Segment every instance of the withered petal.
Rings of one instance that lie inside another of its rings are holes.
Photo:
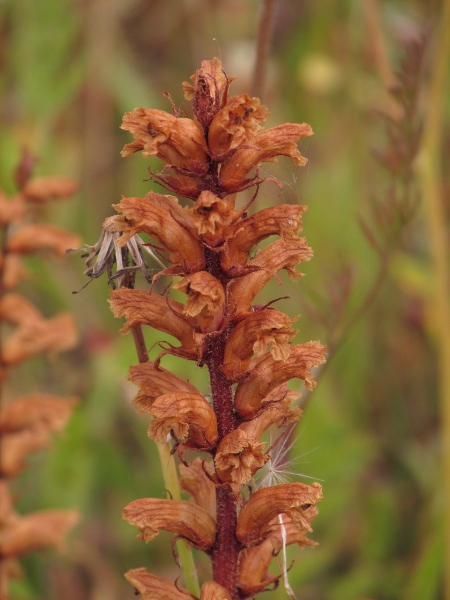
[[[148,572],[145,568],[137,568],[128,571],[124,576],[127,580],[141,595],[141,600],[188,600],[195,597],[191,595],[188,591],[176,585],[171,581]]]
[[[205,510],[191,502],[150,498],[136,500],[127,505],[123,512],[123,518],[131,524],[138,528],[140,538],[147,542],[155,538],[161,529],[177,534],[185,539],[197,549],[206,550],[210,548],[214,542],[216,529],[215,519]]]
[[[239,513],[236,530],[237,539],[246,546],[252,546],[261,542],[267,535],[272,520],[281,513],[286,513],[295,525],[306,528],[311,532],[310,523],[318,512],[314,505],[322,499],[322,489],[319,483],[308,485],[296,482],[260,489],[253,493]]]
[[[283,383],[293,378],[298,378],[304,380],[306,389],[311,389],[316,385],[311,369],[324,363],[326,347],[317,341],[312,341],[303,344],[293,345],[288,359],[284,361],[275,361],[271,355],[262,358],[255,366],[253,373],[243,382],[238,385],[234,398],[235,408],[242,417],[251,415],[258,410],[264,398],[273,390]]]
[[[0,440],[0,473],[2,476],[11,477],[23,471],[26,465],[25,460],[29,455],[39,450],[49,447],[51,443],[51,438],[50,431],[42,428],[29,428],[9,433],[2,433]]]
[[[168,434],[173,431],[174,436],[180,441],[188,441],[193,447],[205,449],[210,448],[216,443],[218,437],[216,416],[213,409],[204,397],[198,393],[174,392],[157,397],[148,411],[154,418],[149,427],[149,437],[158,442],[166,442]]]

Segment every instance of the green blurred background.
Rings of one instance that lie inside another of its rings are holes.
[[[299,471],[323,483],[324,495],[312,537],[321,545],[305,551],[289,548],[291,586],[301,600],[430,600],[442,598],[443,508],[439,451],[439,413],[435,337],[439,324],[434,314],[433,277],[425,207],[420,203],[396,229],[394,244],[383,218],[394,186],[401,196],[409,182],[394,180],[374,155],[390,146],[381,112],[393,108],[378,63],[372,11],[376,8],[385,52],[394,70],[399,68],[409,43],[432,25],[441,3],[429,1],[278,0],[263,100],[270,110],[269,126],[289,121],[311,123],[316,134],[299,145],[309,164],[300,170],[287,161],[263,165],[262,174],[276,176],[285,184],[281,192],[271,182],[262,187],[254,209],[273,203],[296,202],[309,205],[303,231],[316,255],[302,270],[308,275],[295,285],[282,275],[283,288],[273,281],[263,298],[291,297],[277,305],[292,315],[300,314],[298,342],[316,339],[331,344],[330,360],[307,402],[295,445]],[[24,146],[39,156],[36,175],[68,175],[80,180],[81,188],[76,198],[53,209],[49,219],[80,235],[90,245],[98,240],[102,222],[122,196],[141,196],[154,185],[146,181],[149,161],[138,155],[122,160],[120,150],[131,137],[119,129],[123,113],[139,106],[171,110],[164,91],[188,111],[181,87],[204,59],[220,55],[228,74],[237,75],[232,94],[250,90],[260,5],[257,0],[1,0],[0,7],[1,187],[13,191],[11,173]],[[155,445],[146,436],[147,421],[129,407],[135,389],[126,380],[128,365],[137,363],[131,338],[118,335],[119,324],[108,312],[106,278],[95,281],[77,296],[70,293],[83,285],[83,263],[76,255],[59,262],[33,262],[34,276],[25,288],[48,316],[67,308],[76,316],[80,332],[79,348],[49,365],[38,362],[29,386],[81,397],[68,430],[52,451],[38,455],[15,488],[21,512],[50,507],[76,507],[82,512],[82,521],[71,536],[65,554],[30,555],[23,561],[26,577],[13,585],[12,596],[19,599],[120,600],[134,595],[121,573],[140,565],[174,580],[180,573],[170,554],[170,536],[162,534],[148,546],[136,539],[135,529],[121,520],[121,509],[134,498],[165,495]],[[163,364],[207,390],[204,371],[174,358]],[[360,224],[389,249],[385,268]],[[280,600],[287,597],[283,587],[261,596]],[[200,576],[208,578],[208,564],[200,556]],[[158,333],[146,332],[149,346],[160,338]]]

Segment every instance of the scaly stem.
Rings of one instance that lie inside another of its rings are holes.
[[[165,487],[169,496],[175,500],[181,500],[181,492],[179,483],[178,474],[173,454],[171,454],[169,443],[158,443],[157,446]],[[196,596],[200,596],[200,590],[196,568],[191,548],[184,540],[179,540],[177,543],[178,554],[179,552],[178,561],[183,574],[184,582],[187,589]],[[144,363],[149,361],[141,326],[137,325],[132,328],[132,332],[138,358],[140,363]]]
[[[445,584],[445,598],[450,599],[450,513],[448,509],[450,498],[450,324],[450,273],[448,269],[450,254],[448,239],[448,222],[443,194],[444,186],[442,171],[442,150],[443,114],[447,76],[450,59],[450,0],[444,0],[439,21],[439,29],[436,42],[436,54],[432,72],[427,103],[428,110],[423,127],[424,132],[419,163],[419,177],[424,200],[427,204],[426,214],[429,222],[435,275],[435,322],[439,324],[435,331],[438,344],[439,380],[441,407],[441,437],[443,464],[444,508],[445,530],[444,537],[447,545],[444,562]]]

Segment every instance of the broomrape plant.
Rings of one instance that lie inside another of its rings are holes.
[[[22,572],[17,559],[31,552],[51,547],[61,548],[66,534],[78,520],[78,511],[51,509],[21,515],[15,509],[11,482],[26,469],[28,456],[51,445],[52,434],[62,431],[66,426],[76,402],[75,398],[61,398],[53,394],[42,392],[32,392],[14,395],[11,390],[11,381],[17,369],[26,361],[41,354],[53,355],[73,348],[78,341],[73,316],[65,312],[48,319],[15,288],[29,275],[22,259],[43,251],[58,256],[63,256],[67,247],[78,243],[77,237],[59,228],[40,222],[39,218],[44,207],[52,200],[60,200],[71,196],[79,186],[72,180],[60,177],[30,178],[34,160],[25,152],[16,172],[17,192],[10,198],[0,189],[0,392],[1,396],[0,409],[0,599],[7,600],[10,581],[21,577]]]
[[[284,483],[247,492],[255,475],[271,458],[261,438],[270,427],[284,428],[300,419],[301,409],[291,405],[300,395],[287,387],[289,379],[300,378],[308,391],[315,386],[312,369],[324,363],[325,347],[316,341],[299,344],[290,343],[297,332],[292,326],[294,320],[270,305],[253,304],[256,294],[283,268],[293,280],[302,276],[295,267],[313,256],[305,238],[299,236],[305,206],[283,205],[267,208],[251,215],[247,212],[265,178],[259,177],[258,166],[281,155],[290,157],[300,167],[307,162],[296,146],[299,139],[313,134],[310,125],[289,123],[265,130],[263,126],[269,110],[247,94],[228,97],[231,79],[226,75],[218,59],[203,61],[190,82],[182,84],[186,99],[192,101],[193,119],[183,117],[172,102],[172,113],[142,107],[125,114],[122,125],[135,139],[123,148],[123,157],[141,151],[145,157],[156,156],[166,163],[161,172],[150,176],[167,190],[192,201],[183,207],[175,196],[149,192],[144,198],[124,197],[114,207],[119,214],[107,220],[100,243],[89,248],[86,274],[92,278],[107,270],[117,289],[111,290],[110,305],[115,316],[127,319],[121,333],[133,332],[141,363],[130,368],[129,379],[140,388],[133,402],[134,408],[151,416],[148,435],[162,447],[169,441],[180,460],[181,486],[192,500],[147,498],[133,500],[124,510],[123,517],[138,529],[140,538],[148,543],[162,530],[172,532],[212,558],[212,581],[202,584],[200,600],[250,598],[282,579],[290,596],[285,561],[279,576],[267,572],[272,559],[290,544],[315,545],[308,537],[322,492],[320,484]],[[138,568],[127,572],[126,579],[146,598],[182,599],[199,597],[178,584]],[[150,280],[146,259],[149,252],[166,262],[163,269],[151,279],[153,284],[163,275],[180,278],[171,288],[186,295],[185,305],[171,298],[169,293],[134,289],[135,271],[140,270]],[[168,353],[209,369],[210,397],[162,366]],[[176,338],[180,345],[160,341],[161,351],[155,360],[149,360],[140,326],[153,327]],[[252,200],[241,209],[235,205],[240,191],[256,187]],[[279,238],[251,257],[252,248],[273,234]],[[188,463],[186,450],[202,452],[202,456]],[[141,234],[148,235],[152,243],[144,243]]]

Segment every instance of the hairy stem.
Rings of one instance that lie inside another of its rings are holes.
[[[236,590],[238,560],[240,548],[235,536],[237,517],[237,502],[232,492],[226,487],[216,486],[217,528],[216,540],[212,552],[213,579],[228,590],[233,598],[237,597]],[[207,353],[207,364],[209,371],[212,400],[217,421],[219,436],[219,442],[228,434],[235,430],[238,424],[234,409],[232,387],[224,375],[221,368],[224,362],[225,347],[230,330],[226,329],[220,335],[210,341]],[[220,265],[218,255],[207,251],[206,260],[208,271],[223,283],[226,279]]]

